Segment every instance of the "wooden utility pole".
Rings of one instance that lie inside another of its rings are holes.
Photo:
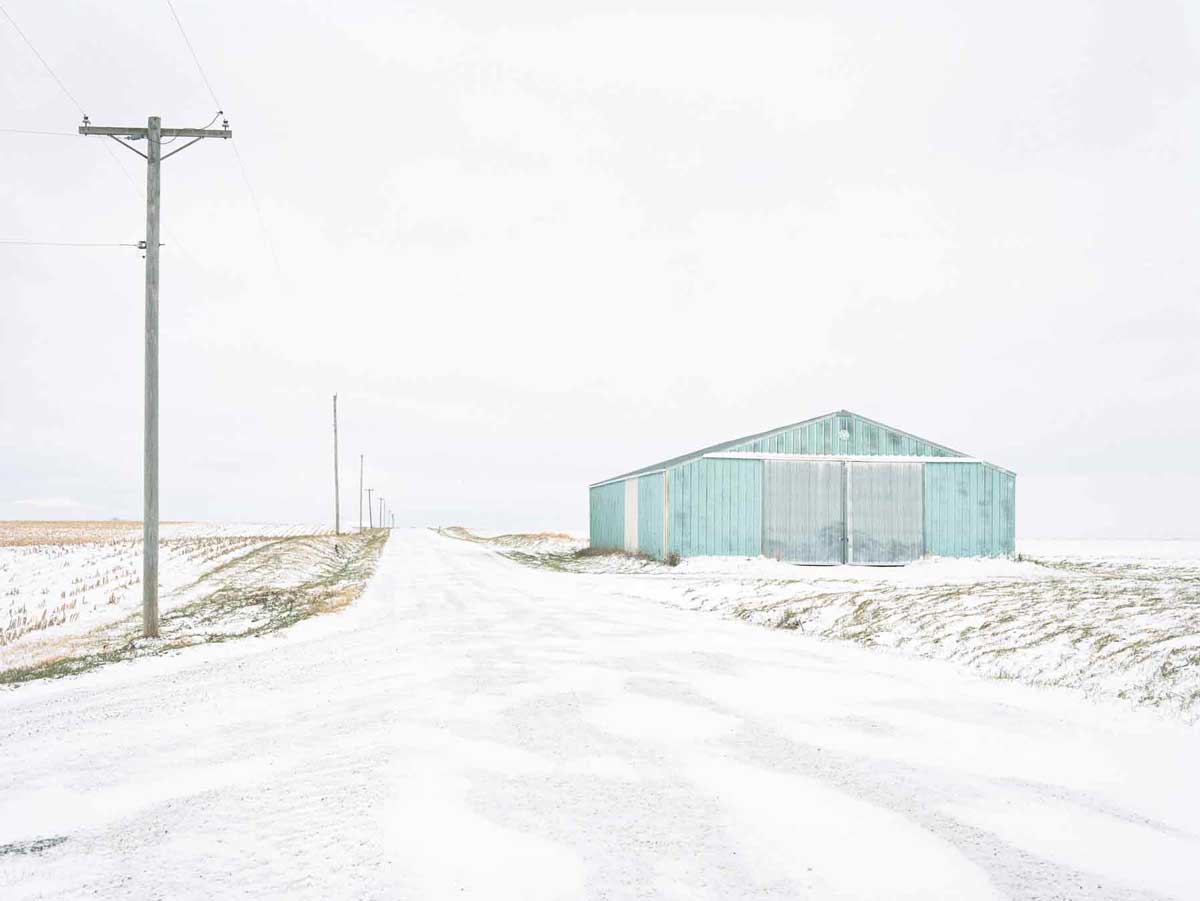
[[[229,138],[233,136],[226,119],[221,129],[162,128],[160,117],[150,116],[146,127],[122,127],[92,126],[86,116],[78,130],[81,135],[97,135],[109,137],[145,159],[147,163],[146,230],[145,240],[140,245],[145,251],[144,445],[143,464],[143,636],[157,638],[159,631],[158,586],[159,500],[158,434],[159,430],[158,377],[158,340],[161,162],[205,138]],[[181,147],[162,155],[163,137],[193,139]],[[146,154],[129,144],[128,140],[147,140]]]
[[[335,494],[335,535],[340,535],[340,502],[339,479],[338,450],[337,411],[337,396],[335,392],[333,396],[333,420],[334,454]]]
[[[369,528],[373,528],[371,496],[373,489],[366,489],[367,497],[368,525]]]
[[[380,527],[383,528],[384,526],[384,516],[383,514],[384,500],[381,496],[379,499],[379,511]]]
[[[360,480],[359,503],[359,532],[362,531],[363,524],[362,520],[363,506],[363,455],[360,453]]]

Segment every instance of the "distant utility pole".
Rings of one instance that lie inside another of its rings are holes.
[[[383,508],[384,504],[384,500],[381,496],[379,499],[380,511],[379,515],[380,523],[380,527],[383,528],[384,526]]]
[[[368,525],[369,528],[373,528],[371,496],[373,489],[366,489],[367,497]]]
[[[362,497],[363,493],[363,455],[360,453],[360,481],[359,504],[359,532],[362,531],[363,524],[362,520],[363,506],[363,501]]]
[[[92,126],[85,115],[79,134],[107,136],[147,160],[146,221],[146,239],[138,245],[145,248],[145,306],[143,520],[144,553],[143,572],[143,633],[145,637],[157,637],[159,633],[158,582],[159,498],[158,455],[158,336],[161,162],[205,138],[232,138],[227,119],[221,129],[162,128],[160,116],[150,116],[146,127],[124,127]],[[163,137],[193,139],[181,147],[162,155]],[[147,140],[147,152],[143,153],[132,146],[127,140]]]
[[[340,502],[339,479],[338,452],[337,409],[337,396],[335,392],[333,396],[333,420],[334,454],[335,494],[335,535],[340,535]]]

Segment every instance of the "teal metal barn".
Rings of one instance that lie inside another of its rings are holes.
[[[763,556],[807,564],[901,564],[926,556],[1003,556],[1015,553],[1015,473],[844,410],[730,441],[596,483],[590,487],[590,537],[592,548],[622,550],[662,559],[669,555]]]

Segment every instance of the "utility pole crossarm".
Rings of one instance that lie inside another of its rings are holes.
[[[78,131],[79,135],[96,135],[142,139],[147,137],[148,131],[147,127],[127,127],[80,125]],[[159,134],[163,137],[218,138],[227,139],[232,138],[232,129],[172,128],[161,128]]]
[[[159,128],[157,132],[159,145],[159,163],[189,147],[203,138],[217,138],[228,139],[232,138],[232,130],[226,127],[219,129],[191,128]],[[96,135],[108,137],[147,160],[147,155],[131,145],[126,141],[147,139],[150,134],[150,129],[146,127],[92,126],[85,116],[84,124],[79,125],[79,135]],[[170,138],[182,137],[194,139],[183,146],[165,154],[161,154],[161,141],[163,137]]]

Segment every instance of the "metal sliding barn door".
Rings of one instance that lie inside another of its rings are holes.
[[[844,545],[843,464],[839,462],[820,462],[765,460],[763,476],[763,513],[762,552],[764,556],[791,562],[814,564],[837,564],[843,562]]]
[[[898,564],[918,560],[923,555],[923,463],[853,462],[847,464],[846,489],[847,562],[862,564]]]

